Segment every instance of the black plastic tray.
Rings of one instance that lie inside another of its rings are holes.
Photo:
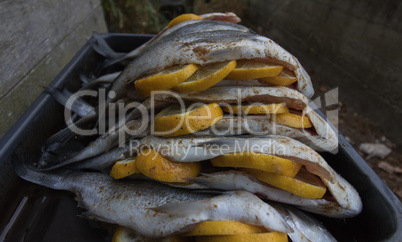
[[[17,159],[29,159],[33,162],[38,160],[41,150],[41,144],[51,135],[62,128],[64,124],[63,107],[55,102],[48,94],[42,93],[26,112],[4,136],[0,142],[0,241],[111,241],[110,232],[105,226],[101,226],[97,223],[77,216],[83,211],[78,208],[71,193],[52,190],[26,182],[17,177],[12,168],[12,160]],[[345,139],[341,134],[339,140],[339,153],[335,155],[324,153],[322,154],[331,166],[354,186],[358,191],[363,201],[363,211],[359,216],[349,219],[332,219],[316,215],[339,241],[359,241],[400,240],[402,236],[402,205],[396,197]],[[99,68],[104,58],[93,50],[87,42],[50,85],[59,88],[66,86],[71,90],[77,90],[79,86],[79,73],[83,71],[87,73],[96,72]],[[124,34],[103,34],[102,36],[116,51],[127,52],[149,40],[152,35]]]

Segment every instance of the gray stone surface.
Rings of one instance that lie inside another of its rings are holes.
[[[315,84],[325,84],[331,87],[339,87],[340,101],[352,107],[363,116],[376,122],[389,139],[402,146],[402,140],[398,138],[402,131],[402,84],[400,80],[402,75],[402,2],[396,0],[380,1],[373,0],[363,1],[348,0],[344,1],[314,0],[296,1],[266,0],[251,0],[250,11],[254,26],[259,26],[262,33],[278,43],[296,56],[310,73]]]
[[[34,0],[30,1],[0,1],[0,50],[0,136],[2,136],[23,113],[43,90],[42,86],[47,86],[63,68],[94,32],[107,32],[102,10],[99,0],[70,1],[66,0],[59,1],[49,0]]]

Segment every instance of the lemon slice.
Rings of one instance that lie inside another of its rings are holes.
[[[196,241],[215,242],[264,242],[268,241],[283,242],[287,242],[288,238],[286,233],[276,232],[270,232],[266,233],[257,233],[251,234],[229,235],[223,235],[209,236],[195,237]]]
[[[155,241],[144,237],[125,227],[121,226],[119,226],[116,230],[113,236],[112,241],[113,242],[131,242],[150,241]],[[156,241],[163,242],[185,242],[190,240],[186,237],[172,236],[164,238],[163,238]]]
[[[112,240],[112,242],[126,242],[139,241],[144,238],[136,234],[129,229],[122,226],[119,226],[114,233]]]
[[[192,177],[196,177],[200,171],[201,167],[200,163],[196,162],[177,162],[171,161],[162,156],[158,152],[151,149],[143,149],[136,158],[136,166],[138,170],[144,175],[159,181],[172,182],[187,182],[186,178]]]
[[[285,176],[294,177],[298,172],[301,169],[302,165],[297,163],[290,160],[279,157],[266,154],[251,152],[245,152],[241,153],[236,153],[226,154],[216,157],[211,160],[212,165],[218,167],[236,167],[251,168],[267,172],[271,172],[283,175]]]
[[[261,80],[277,86],[288,86],[297,81],[297,79],[293,71],[292,71],[285,69],[280,73],[280,74],[274,77],[269,77],[261,78]]]
[[[241,61],[237,61],[237,63],[236,67],[225,79],[234,80],[256,79],[260,78],[277,76],[283,69],[283,66],[275,65],[271,65],[266,63],[253,60],[239,60]]]
[[[297,175],[294,178],[273,173],[266,172],[258,170],[250,169],[245,169],[249,174],[262,181],[286,191],[299,196],[311,199],[318,199],[323,197],[326,191],[326,188],[320,178],[310,173],[306,169],[301,169]]]
[[[190,14],[183,14],[178,16],[171,20],[167,26],[167,28],[170,28],[182,22],[184,22],[190,20],[200,20],[204,19],[200,16],[194,14],[188,13]]]
[[[145,77],[134,82],[136,88],[140,95],[145,96],[143,97],[148,97],[152,91],[161,90],[167,90],[172,88],[176,86],[190,77],[198,68],[198,66],[194,64],[190,64],[182,66],[175,66],[169,67],[162,71]]]
[[[277,114],[272,117],[272,120],[276,122],[280,123],[286,126],[294,128],[311,128],[312,126],[312,124],[310,120],[307,116],[303,116],[295,114],[289,113],[284,113],[280,114]]]
[[[283,104],[269,104],[267,105],[245,105],[237,106],[239,105],[222,106],[222,110],[226,112],[237,114],[274,114],[285,113],[289,113],[289,109]]]
[[[136,168],[135,159],[131,158],[132,159],[128,159],[116,162],[113,166],[111,171],[110,174],[114,179],[120,179],[128,176],[138,172],[138,171]]]
[[[181,110],[178,106],[174,106],[168,107],[163,110],[156,115],[154,121],[154,135],[164,136],[166,137],[182,135],[196,132],[196,131],[208,128],[217,122],[221,119],[223,115],[223,111],[217,103],[210,103],[212,104],[207,104],[197,107],[192,108],[188,110]]]
[[[258,233],[269,232],[263,227],[252,225],[237,221],[205,221],[197,224],[197,226],[190,232],[183,235],[186,236],[195,236],[216,235],[222,235],[245,234]]]
[[[189,78],[185,81],[175,87],[174,89],[180,92],[188,92],[201,91],[206,89],[216,84],[225,78],[236,66],[236,61],[234,60],[232,61],[222,62],[209,65],[201,67]]]

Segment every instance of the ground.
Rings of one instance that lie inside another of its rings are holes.
[[[394,193],[402,201],[402,150],[385,137],[380,130],[379,125],[374,123],[370,120],[363,117],[353,110],[352,106],[345,103],[340,100],[339,115],[339,130],[354,147],[361,156],[366,160],[368,164],[379,176],[383,181]],[[383,143],[393,151],[383,159],[376,157],[370,157],[359,149],[359,145],[363,143]],[[320,93],[325,93],[328,89],[325,85],[321,85],[315,88],[316,92],[320,95]]]

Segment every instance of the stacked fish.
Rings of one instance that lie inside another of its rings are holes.
[[[294,241],[317,241],[334,239],[321,224],[297,209],[336,218],[345,218],[358,215],[362,209],[360,197],[354,188],[328,165],[319,152],[336,152],[338,143],[337,135],[330,125],[309,106],[309,100],[314,93],[310,78],[297,59],[273,41],[237,23],[241,20],[232,13],[214,13],[202,15],[185,14],[174,19],[166,28],[144,45],[124,55],[114,52],[99,39],[95,46],[99,51],[113,58],[108,65],[131,60],[121,73],[107,75],[87,83],[83,89],[91,89],[107,84],[109,93],[104,109],[95,109],[79,98],[69,108],[79,117],[73,125],[82,126],[96,123],[97,117],[114,108],[113,103],[136,102],[132,109],[105,133],[83,148],[66,151],[66,143],[71,143],[73,135],[70,126],[56,134],[45,144],[43,155],[35,168],[17,164],[16,171],[24,179],[55,189],[72,191],[77,194],[77,200],[92,218],[120,225],[115,235],[115,241],[128,236],[142,240],[149,238],[191,239],[214,241],[265,241],[270,240],[287,241],[288,236]],[[71,93],[47,89],[57,100],[67,106]]]

